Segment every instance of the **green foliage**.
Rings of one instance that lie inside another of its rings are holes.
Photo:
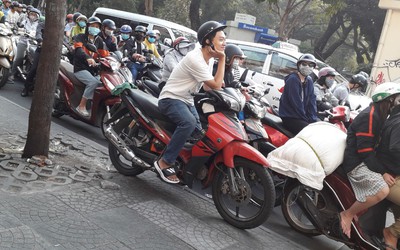
[[[115,9],[132,12],[137,12],[137,8],[136,8],[138,0],[80,0],[78,1],[71,1],[73,2],[71,6],[68,7],[71,9],[67,10],[71,13],[78,11],[86,15],[87,16],[91,16],[95,9],[99,7],[103,7]],[[81,7],[79,10],[77,8]],[[81,5],[80,7],[80,3],[82,3]]]

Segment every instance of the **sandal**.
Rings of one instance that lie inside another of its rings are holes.
[[[158,161],[155,161],[154,164],[154,166],[157,172],[163,181],[164,181],[171,184],[177,184],[181,181],[179,180],[172,180],[168,179],[168,177],[176,175],[176,173],[174,167],[170,167],[165,169],[161,169],[158,163]]]
[[[388,248],[393,250],[397,250],[397,248],[391,245],[386,244],[383,240],[374,235],[371,239],[372,239],[373,243],[378,247],[380,248],[378,249],[386,250]]]

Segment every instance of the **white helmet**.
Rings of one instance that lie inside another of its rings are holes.
[[[384,100],[393,95],[400,94],[400,83],[389,82],[385,82],[377,86],[374,91],[372,95],[372,98],[373,102],[379,102]]]

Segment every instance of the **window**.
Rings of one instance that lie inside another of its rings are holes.
[[[166,28],[160,26],[154,25],[153,28],[153,30],[159,30],[160,32],[160,42],[164,44],[165,37],[166,38],[173,40],[172,39],[170,34]]]
[[[172,28],[172,32],[173,32],[176,40],[177,37],[181,37],[181,36],[185,37],[191,41],[191,42],[196,43],[197,41],[197,39],[196,34],[194,34],[180,30],[179,30]]]
[[[128,26],[129,24],[133,31],[137,25],[141,25],[145,27],[149,26],[148,25],[147,23],[142,23],[126,19],[122,18],[114,17],[115,16],[110,16],[103,14],[96,14],[96,17],[100,18],[100,20],[109,19],[113,20],[115,23],[118,31],[121,26],[127,24]]]
[[[247,68],[253,71],[257,72],[262,73],[263,68],[266,58],[268,54],[268,50],[260,48],[258,48],[250,46],[242,45],[238,44],[238,45],[242,50],[246,57],[242,65],[242,67]]]
[[[276,52],[275,51],[272,55],[271,63],[268,75],[282,79],[292,72],[297,70],[297,59],[294,58],[290,56]]]

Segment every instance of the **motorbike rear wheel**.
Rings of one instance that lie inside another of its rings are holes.
[[[1,76],[0,84],[0,88],[4,87],[8,80],[8,77],[10,69],[2,67],[0,67],[0,78]]]
[[[315,227],[297,202],[300,191],[306,189],[307,195],[312,198],[314,202],[317,206],[319,210],[329,209],[332,197],[323,189],[319,191],[312,189],[302,184],[298,180],[290,182],[284,189],[283,198],[281,206],[282,212],[286,221],[295,231],[299,232],[308,236],[316,236],[322,234]]]
[[[124,157],[110,141],[108,146],[110,159],[113,165],[119,173],[120,173],[127,176],[136,176],[144,172],[143,168],[125,159]],[[130,128],[127,126],[131,123],[132,119],[131,117],[124,117],[116,123],[113,127],[114,131],[122,138],[124,138],[127,133],[128,135]]]
[[[241,229],[249,229],[257,227],[264,223],[267,219],[272,211],[275,201],[275,193],[273,181],[269,173],[264,167],[253,162],[247,159],[239,158],[235,158],[234,181],[238,189],[238,194],[233,194],[230,189],[229,178],[229,169],[227,168],[217,172],[212,184],[212,196],[216,207],[220,215],[230,224]]]

